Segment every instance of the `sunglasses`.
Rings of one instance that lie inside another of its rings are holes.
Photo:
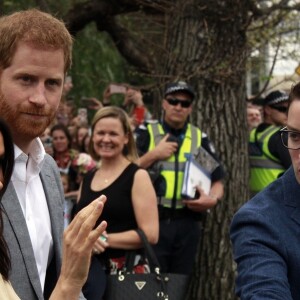
[[[190,107],[192,103],[190,101],[186,101],[174,98],[167,98],[166,100],[169,104],[173,106],[178,106],[176,105],[180,104],[182,108],[188,108]]]
[[[283,113],[286,113],[288,108],[284,106],[274,106],[272,105],[270,106],[271,108]]]

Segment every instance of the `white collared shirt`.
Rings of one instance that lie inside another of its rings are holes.
[[[29,150],[29,157],[18,147],[14,144],[15,158],[15,164],[12,178],[12,182],[16,191],[26,222],[30,237],[41,284],[42,290],[44,289],[45,277],[48,263],[50,262],[53,254],[53,242],[51,230],[51,224],[49,212],[45,194],[41,179],[39,175],[44,161],[45,153],[44,148],[39,138],[38,138],[33,141]]]

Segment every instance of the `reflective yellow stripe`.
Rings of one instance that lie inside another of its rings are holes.
[[[251,131],[250,136],[250,143],[258,143],[258,145],[262,145],[262,151],[264,152],[265,156],[263,155],[266,159],[270,159],[280,163],[280,161],[274,156],[273,156],[269,150],[268,145],[269,140],[273,134],[279,130],[279,127],[274,126],[272,125],[265,129],[264,131],[257,134],[257,142],[255,139],[256,131],[257,129],[256,128]],[[250,152],[250,154],[250,159],[252,156]]]
[[[174,162],[167,161],[163,161],[159,164],[162,165],[164,171],[165,170],[174,171]],[[185,162],[179,162],[178,165],[178,169],[183,172],[185,167]]]
[[[200,130],[196,127],[190,124],[189,123],[178,156],[178,181],[176,193],[176,208],[182,208],[183,206],[181,198],[181,192],[183,180],[185,164],[186,160],[185,153],[196,153],[198,148],[201,146],[202,134]],[[161,204],[167,207],[171,207],[173,197],[175,181],[175,156],[173,155],[166,160],[159,162],[162,167],[161,175],[163,176],[166,182],[166,188],[165,195],[160,200]],[[148,151],[154,149],[155,147],[165,135],[165,133],[160,123],[156,123],[154,124],[148,124],[148,129],[150,137],[150,141]]]
[[[267,186],[272,182],[278,178],[285,170],[278,158],[274,157],[270,152],[268,147],[268,143],[272,135],[278,131],[279,127],[274,126],[270,126],[263,131],[257,134],[257,140],[255,140],[255,137],[257,129],[253,129],[250,134],[250,140],[249,138],[250,146],[249,148],[250,152],[250,189],[252,192],[256,192],[260,191]]]
[[[270,169],[255,168],[251,168],[250,173],[250,178],[254,178],[258,179],[254,182],[255,181],[250,181],[250,188],[251,192],[255,192],[256,193],[262,190],[285,172],[285,170],[273,170],[270,173]]]
[[[274,169],[276,169],[285,170],[285,169],[281,164],[274,162],[273,161],[259,158],[255,159],[251,159],[251,167],[254,168]]]

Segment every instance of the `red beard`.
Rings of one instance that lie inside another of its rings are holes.
[[[33,139],[41,135],[50,124],[53,119],[55,115],[55,111],[52,111],[49,107],[39,108],[32,106],[26,107],[23,102],[13,107],[7,103],[9,103],[0,90],[0,117],[5,120],[8,125],[12,131],[13,136],[21,136],[25,139]],[[34,116],[30,117],[30,114],[44,116],[41,118],[35,118]]]

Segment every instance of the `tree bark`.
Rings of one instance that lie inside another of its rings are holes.
[[[245,119],[246,104],[245,85],[245,59],[247,55],[246,26],[248,21],[246,1],[233,0],[224,2],[216,0],[209,4],[205,1],[187,0],[177,0],[167,22],[168,28],[166,45],[169,55],[164,66],[163,74],[169,75],[169,79],[181,79],[189,81],[195,88],[197,92],[197,97],[192,122],[208,134],[209,138],[213,141],[222,162],[226,162],[225,195],[218,205],[208,213],[203,223],[204,228],[202,241],[200,245],[194,274],[187,299],[210,299],[234,299],[234,264],[232,258],[229,236],[229,227],[233,214],[239,205],[248,198],[248,137]]]
[[[96,0],[75,4],[64,18],[67,24],[69,30],[74,36],[88,24],[93,21],[95,21],[97,25],[97,29],[100,31],[106,31],[110,36],[119,52],[131,65],[144,72],[147,72],[152,69],[153,64],[146,48],[142,46],[138,39],[133,36],[130,31],[117,20],[117,16],[140,11],[143,9],[138,0],[134,1],[123,0],[117,1]]]

